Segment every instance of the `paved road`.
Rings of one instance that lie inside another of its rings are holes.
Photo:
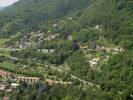
[[[100,85],[98,85],[94,83],[87,81],[76,76],[72,74],[70,74],[71,76],[71,78],[76,79],[83,83],[84,84],[86,84],[93,87],[94,86],[98,88],[100,88]]]

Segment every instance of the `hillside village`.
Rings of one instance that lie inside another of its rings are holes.
[[[46,37],[44,33],[36,32],[32,32],[30,33],[25,34],[25,36],[24,36],[18,41],[14,44],[9,46],[9,48],[16,48],[21,49],[25,49],[29,47],[33,47],[33,48],[37,46],[37,45],[41,45],[39,44],[43,42],[43,41],[50,40],[54,39],[59,36],[59,34],[51,35],[47,35]]]
[[[133,82],[132,78],[133,74],[133,33],[132,35],[133,23],[132,4],[131,0],[20,0],[8,7],[0,11],[0,100],[70,100],[133,100]]]
[[[7,79],[2,81],[1,79],[0,84],[0,91],[4,91],[10,93],[11,93],[13,89],[18,87],[21,82],[26,82],[28,84],[35,84],[40,81],[40,82],[51,85],[55,84],[59,84],[70,85],[73,83],[71,82],[59,81],[47,79],[43,82],[39,77],[33,77],[19,76],[17,74],[17,76],[12,73],[2,70],[0,70],[0,77],[5,79]],[[5,80],[7,80],[11,82],[9,83]]]
[[[89,63],[91,68],[95,70],[96,70],[97,67],[100,62],[107,62],[109,60],[109,56],[110,54],[114,55],[119,53],[125,50],[123,48],[113,47],[106,47],[97,45],[95,51],[96,49],[96,53],[103,53],[103,55],[99,56],[94,55],[96,54],[91,54],[91,50],[92,51],[94,50],[92,49],[87,46],[82,46],[80,47],[84,54],[86,58],[88,63]]]
[[[37,51],[35,52],[49,53],[54,53],[55,51],[55,49],[49,48],[50,49],[46,48],[38,48],[38,46],[42,44],[46,41],[49,42],[53,41],[57,41],[61,38],[60,34],[51,34],[51,31],[49,31],[46,33],[44,33],[39,31],[37,32],[33,32],[25,33],[25,35],[21,36],[21,38],[17,41],[15,43],[11,44],[6,47],[7,48],[12,51],[19,51],[24,50],[28,48],[33,48]],[[119,54],[117,53],[121,52],[125,50],[119,46],[117,46],[109,47],[96,44],[95,43],[95,48],[93,48],[89,45],[86,44],[84,45],[81,44],[80,46],[80,50],[82,51],[86,58],[86,60],[92,69],[96,70],[97,66],[101,63],[106,62],[109,60],[110,54],[112,55]],[[96,30],[100,30],[102,33],[102,29],[100,25],[97,25],[93,28]],[[53,24],[52,26],[51,24],[51,29],[52,27],[55,28],[60,28],[61,26],[57,24]],[[72,35],[68,35],[68,40],[71,41],[73,40],[73,36]],[[9,57],[10,58],[14,60],[20,60],[19,58],[15,57],[11,57],[13,56]],[[15,35],[13,38],[12,37],[10,41],[13,41],[11,40],[17,37],[19,37],[19,34]],[[58,22],[60,23],[66,23],[64,19],[63,21]],[[68,20],[72,20],[72,17],[69,17]],[[1,50],[4,50],[4,48],[1,48]],[[91,52],[95,51],[95,54]]]
[[[87,45],[83,45],[85,46],[80,46],[81,51],[82,51],[86,58],[87,63],[88,63],[93,70],[100,70],[100,68],[98,68],[99,64],[105,62],[107,62],[109,59],[110,54],[115,55],[113,54],[118,54],[118,53],[123,51],[125,49],[118,47],[120,48],[116,47],[108,47],[96,45],[96,48],[94,49],[91,48]],[[23,37],[18,41],[14,44],[10,45],[8,48],[12,50],[13,48],[15,52],[16,51],[20,51],[30,47],[35,48],[42,43],[42,42],[47,41],[57,40],[59,38],[59,34],[51,35],[47,35],[47,37],[44,33],[38,32],[30,32],[32,33],[28,33],[23,36],[25,37]],[[11,83],[17,86],[19,85],[18,82],[18,81],[22,81],[30,83],[36,83],[41,79],[38,77],[16,77],[12,76],[12,74],[8,72],[1,70],[0,71],[0,75],[1,77],[13,80],[16,80],[17,83]],[[50,84],[48,85],[57,84],[72,84],[72,82],[66,82],[54,80],[48,79],[46,79],[45,82],[46,83]],[[55,51],[54,49],[37,49],[37,52],[47,53],[51,53]],[[101,55],[97,56],[98,53],[103,53],[102,57]],[[97,29],[100,27],[98,25],[94,27]],[[24,67],[19,70],[23,70],[27,67]],[[94,51],[95,49],[95,54],[90,52]],[[54,27],[56,26],[54,23]],[[3,86],[2,84],[4,83],[2,83],[1,86]],[[76,76],[72,77],[75,78],[75,77]],[[14,77],[14,79],[11,78]],[[17,59],[12,59],[15,60]],[[80,82],[80,79],[79,80]],[[82,80],[81,81],[82,83]]]

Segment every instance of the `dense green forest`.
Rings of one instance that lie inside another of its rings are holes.
[[[47,20],[52,19],[56,20],[69,14],[74,12],[75,13],[79,12],[89,4],[91,3],[91,0],[90,1],[86,0],[81,1],[79,0],[59,0],[61,1],[56,0],[52,1],[54,0],[21,0],[20,1],[11,6],[7,7],[1,15],[5,18],[3,19],[1,19],[1,24],[7,22],[8,20],[8,23],[6,25],[7,27],[11,25],[11,26],[8,31],[7,34],[11,34],[18,31],[24,32],[31,31],[31,30],[34,31],[41,30],[41,28],[44,32],[45,28],[42,27],[42,26]]]
[[[59,66],[69,66],[69,70],[67,75],[62,76],[56,72],[53,74],[55,74],[64,80],[71,80],[69,76],[75,76],[79,77],[79,80],[72,80],[74,82],[71,86],[59,85],[54,85],[50,86],[45,84],[38,83],[34,85],[28,85],[25,83],[21,83],[20,87],[14,90],[11,97],[14,100],[133,100],[133,36],[133,0],[20,0],[13,5],[6,8],[0,12],[0,38],[5,39],[11,39],[5,43],[6,47],[13,45],[23,37],[25,36],[30,37],[27,33],[34,32],[43,32],[44,36],[58,34],[57,39],[43,41],[36,46],[27,48],[20,51],[12,51],[11,55],[25,60],[21,61],[15,62],[15,64],[21,63],[26,64],[30,66],[34,66],[41,63],[42,65],[49,64]],[[116,54],[109,53],[105,50],[97,50],[97,47],[110,47],[114,48],[117,46],[123,48],[123,51]],[[87,60],[91,58],[99,58],[101,59],[98,66],[95,70],[88,64]],[[92,82],[95,86],[97,83],[100,88],[87,86],[80,82],[80,78],[88,82]],[[51,53],[37,52],[38,49],[54,49],[54,52]],[[89,47],[90,51],[84,52],[84,49],[82,48],[84,45]],[[104,57],[105,59],[107,55],[109,57],[108,61],[104,62]],[[39,40],[34,39],[36,43]],[[19,32],[20,36],[16,36]],[[17,37],[12,38],[13,36]]]

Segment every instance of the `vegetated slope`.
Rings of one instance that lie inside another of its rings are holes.
[[[128,100],[132,99],[133,89],[130,87],[133,87],[133,81],[131,78],[133,75],[133,63],[132,59],[133,55],[132,49],[133,45],[133,8],[132,6],[133,2],[130,0],[96,0],[96,2],[89,7],[86,11],[81,17],[80,22],[83,25],[81,26],[85,28],[88,26],[102,25],[103,29],[102,36],[107,39],[111,41],[116,44],[123,46],[123,47],[125,50],[124,52],[117,55],[113,55],[109,60],[107,64],[104,65],[102,70],[101,77],[99,77],[102,89],[103,89],[103,93],[102,95],[105,100],[108,100],[109,98],[113,99],[113,100],[117,98],[119,100]],[[107,98],[105,97],[108,96]]]
[[[32,15],[36,15],[34,17],[38,15],[39,18],[39,15],[44,16],[44,18],[57,18],[57,17],[59,18],[60,16],[67,15],[70,11],[80,9],[85,7],[89,5],[87,4],[89,4],[91,0],[81,0],[83,1],[77,0],[21,0],[19,1],[13,5],[7,8],[6,11],[9,11],[10,13],[23,15],[27,15],[27,14],[33,17]]]
[[[83,53],[79,50],[76,50],[72,49],[72,45],[74,48],[78,45],[76,43],[63,38],[59,41],[51,42],[50,43],[44,42],[40,47],[44,48],[47,44],[47,47],[51,47],[55,49],[57,49],[55,53],[51,53],[53,54],[44,56],[46,55],[41,54],[37,56],[37,53],[33,50],[34,51],[34,55],[31,54],[31,50],[28,50],[24,52],[18,53],[14,53],[14,55],[19,55],[23,58],[30,57],[27,59],[38,57],[36,58],[43,61],[46,60],[53,64],[59,64],[68,63],[68,66],[72,69],[71,73],[85,80],[91,81],[96,83],[100,85],[101,89],[95,90],[92,89],[93,92],[89,92],[89,90],[85,91],[80,97],[77,97],[78,99],[85,100],[91,99],[92,100],[132,100],[133,96],[133,79],[132,81],[133,73],[133,51],[132,53],[133,47],[133,30],[132,32],[133,26],[133,12],[132,4],[131,0],[96,0],[95,2],[90,5],[92,6],[84,6],[83,9],[79,15],[75,15],[73,21],[66,25],[66,29],[59,31],[60,32],[64,35],[66,35],[67,31],[68,31],[79,44],[90,44],[90,42],[95,42],[99,45],[105,45],[104,41],[96,42],[99,41],[102,37],[106,42],[110,42],[105,46],[111,47],[109,43],[112,43],[116,45],[119,45],[124,48],[124,51],[115,55],[110,54],[110,58],[108,62],[103,65],[99,66],[101,67],[101,72],[98,72],[89,68],[91,67],[85,62],[85,58]],[[54,19],[53,23],[59,21],[55,19],[61,16],[57,16],[55,11],[56,9],[52,10],[54,13],[48,12],[50,11],[47,12],[51,19],[54,16],[55,20]],[[33,24],[34,20],[28,20],[30,21],[25,20],[31,24],[27,24],[27,29],[32,25],[36,25],[36,27],[41,24]],[[56,94],[57,90],[53,90],[51,94],[50,91],[49,94],[51,98],[55,98],[58,100],[58,99],[59,98],[52,94]],[[68,100],[75,99],[76,95],[75,98],[68,93],[64,95],[67,95]],[[93,28],[97,25],[100,25],[100,31]],[[63,11],[62,11],[62,13],[58,15],[68,17],[64,15],[67,13]],[[58,91],[59,93],[57,94],[62,94],[65,89]],[[80,9],[83,7],[79,4],[76,9]],[[34,96],[31,92],[29,95],[34,97],[35,93],[34,92]],[[51,7],[54,2],[54,0],[50,3]],[[22,11],[23,13],[21,14],[27,15],[27,14],[27,13]],[[59,95],[60,99],[65,99],[65,98],[65,97],[60,97]],[[33,29],[37,29],[38,31],[38,28],[33,27],[31,28]],[[31,13],[28,13],[28,14],[32,14],[32,11],[28,11]],[[32,18],[27,16],[26,18],[30,19]],[[35,2],[39,2],[38,3],[42,1],[40,0],[39,0]],[[34,8],[35,12],[38,8]],[[78,23],[79,27],[75,27]],[[95,53],[96,49],[91,53]],[[17,32],[22,29],[19,29],[15,32]],[[79,94],[74,91],[72,92],[76,93],[77,95]],[[34,16],[38,15],[36,12]],[[32,17],[34,18],[38,18],[38,16],[36,17]],[[54,31],[52,32],[57,32],[58,30]],[[51,18],[51,14],[53,14],[53,15]],[[25,56],[21,55],[23,54],[27,56]],[[37,11],[41,11],[40,9]],[[42,14],[43,10],[41,13]],[[32,55],[27,55],[30,54]],[[80,0],[79,3],[80,4]]]
[[[14,33],[18,31],[31,31],[31,30],[35,31],[39,29],[39,25],[49,20],[54,19],[60,18],[68,15],[69,13],[78,12],[82,9],[89,5],[93,0],[59,0],[20,0],[14,4],[13,5],[6,8],[4,10],[1,14],[1,24],[5,23],[6,22],[11,22],[6,25],[10,27],[9,32],[6,33],[10,33],[8,34]],[[13,30],[15,31],[12,31]]]

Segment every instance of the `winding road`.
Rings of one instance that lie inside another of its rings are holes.
[[[76,79],[84,84],[88,85],[94,87],[92,86],[99,88],[100,88],[100,85],[90,82],[80,78],[79,77],[72,74],[70,74],[70,75],[72,79]],[[53,70],[55,70],[59,72],[62,72],[67,73],[65,72],[64,72],[65,71],[59,68],[53,67],[55,66],[49,65],[51,66],[47,66]]]

